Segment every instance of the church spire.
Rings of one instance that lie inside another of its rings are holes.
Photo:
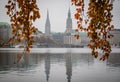
[[[50,36],[50,35],[51,31],[50,33],[51,27],[49,17],[49,12],[47,8],[47,16],[45,26],[45,35]]]
[[[70,33],[72,29],[72,22],[71,13],[70,6],[68,12],[68,17],[66,23],[66,28],[71,28],[69,29],[65,29],[68,31],[69,30]]]
[[[47,20],[49,20],[49,12],[47,8]]]
[[[68,18],[71,18],[71,11],[69,6],[68,14]]]

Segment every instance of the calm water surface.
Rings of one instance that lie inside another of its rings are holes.
[[[90,53],[70,53],[72,52],[64,53],[32,53],[28,55],[25,55],[18,64],[14,64],[17,59],[17,54],[19,53],[5,52],[0,52],[0,82],[120,82],[120,54],[116,53],[114,54],[110,54],[110,56],[108,60],[104,62],[99,61],[93,58]]]

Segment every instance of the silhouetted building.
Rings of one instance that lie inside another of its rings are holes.
[[[54,41],[55,40],[57,42],[61,44],[64,44],[64,33],[52,33],[52,37]]]

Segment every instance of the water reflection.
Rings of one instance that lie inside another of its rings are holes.
[[[110,54],[109,59],[107,61],[107,65],[111,67],[120,67],[120,53],[115,53],[117,54]]]
[[[32,69],[36,67],[38,63],[42,61],[43,60],[43,56],[42,55],[34,54],[35,55],[31,54],[28,54],[23,56],[23,58],[21,58],[20,63],[19,61],[16,65],[17,58],[17,54],[20,54],[18,53],[7,53],[3,52],[5,53],[0,53],[0,71],[12,70],[23,71],[27,71]]]
[[[68,81],[69,82],[71,82],[72,72],[72,61],[71,57],[72,59],[71,55],[72,57],[71,53],[67,53],[66,55],[65,53],[65,58],[66,66],[65,64],[66,68],[66,73]]]
[[[40,81],[41,82],[79,82],[88,82],[89,79],[89,82],[99,82],[103,81],[99,78],[101,78],[105,81],[102,82],[108,81],[109,80],[104,78],[109,78],[113,77],[114,78],[110,81],[108,82],[119,82],[120,80],[118,77],[120,76],[120,54],[111,54],[109,58],[106,62],[101,63],[100,61],[96,61],[91,55],[92,54],[72,53],[70,52],[62,54],[58,54],[42,53],[44,54],[38,53],[32,53],[28,55],[24,55],[20,62],[17,64],[15,64],[15,63],[17,59],[17,54],[19,53],[12,53],[0,52],[0,78],[2,75],[3,78],[0,79],[0,82],[5,81],[3,82],[10,82],[10,80],[14,81],[15,80],[10,79],[11,74],[12,73],[13,73],[12,75],[14,78],[16,74],[18,76],[22,77],[21,76],[25,77],[31,75],[34,75],[37,81],[36,82]],[[109,67],[118,68],[114,70],[118,72],[106,72],[105,70],[109,68]],[[33,82],[29,79],[25,78],[21,80],[23,81],[21,82],[27,82],[25,81]],[[106,75],[105,77],[100,76],[102,75]],[[92,78],[94,77],[98,78],[96,79]],[[6,74],[10,76],[3,76],[6,75]],[[60,79],[60,80],[57,78],[58,76]],[[101,72],[99,71],[100,69],[101,71]],[[91,73],[92,75],[92,76],[90,75]],[[33,76],[31,76],[32,79]],[[9,80],[8,81],[6,80],[9,79]],[[45,78],[44,76],[45,74]],[[18,80],[17,82],[19,82]],[[91,69],[92,68],[94,69]],[[113,74],[115,75],[112,75]],[[97,81],[98,80],[100,81]]]
[[[46,54],[45,57],[45,70],[46,78],[47,82],[49,82],[50,69],[50,54]]]

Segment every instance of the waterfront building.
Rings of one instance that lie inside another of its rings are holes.
[[[57,33],[52,33],[52,36],[53,40],[54,40],[60,44],[62,44],[63,46],[64,42],[64,33],[59,33],[61,32]]]
[[[11,26],[7,23],[5,22],[0,22],[0,46],[3,42],[5,44],[3,45],[8,45],[9,44],[9,40],[12,36]]]
[[[114,35],[112,36],[114,37],[110,38],[110,40],[109,40],[111,45],[113,46],[111,47],[120,47],[120,29],[115,29],[109,32]]]

